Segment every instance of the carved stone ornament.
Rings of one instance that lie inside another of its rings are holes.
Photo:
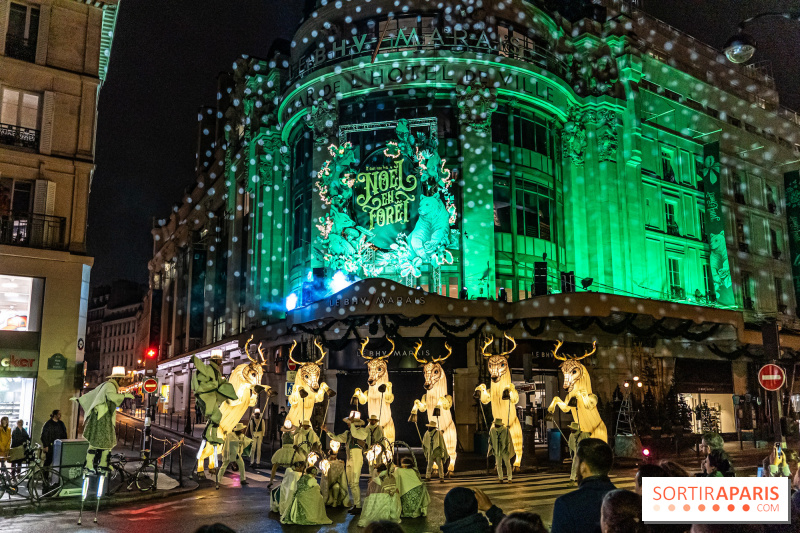
[[[600,161],[610,161],[615,162],[617,159],[618,133],[617,129],[618,121],[616,114],[608,110],[601,110],[596,113],[595,117],[598,123],[596,131],[598,157]]]
[[[315,144],[324,146],[330,143],[332,138],[337,134],[338,124],[338,117],[336,105],[332,103],[321,103],[318,105],[313,105],[304,118],[305,122],[314,134]]]
[[[480,133],[489,133],[491,126],[491,113],[497,109],[496,94],[496,90],[483,85],[479,79],[476,79],[468,85],[460,85],[457,91],[457,103],[459,110],[459,120],[468,125],[474,130]]]
[[[578,106],[570,106],[567,119],[563,127],[562,134],[562,149],[563,157],[571,159],[574,164],[579,165],[584,165],[585,153],[587,144],[586,125],[586,116]]]

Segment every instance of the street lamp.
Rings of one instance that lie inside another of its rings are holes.
[[[729,61],[739,64],[744,63],[751,59],[755,52],[756,48],[756,42],[750,34],[744,33],[745,25],[757,19],[769,17],[778,17],[800,21],[800,11],[792,12],[769,12],[761,13],[741,21],[738,25],[739,32],[729,39],[725,44],[723,48],[725,54]]]

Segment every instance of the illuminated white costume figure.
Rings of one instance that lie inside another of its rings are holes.
[[[434,421],[431,421],[425,426],[429,428],[424,435],[422,444],[423,452],[427,462],[426,475],[426,480],[430,480],[433,466],[436,465],[441,482],[444,482],[444,464],[448,458],[448,454],[442,433],[438,428]]]
[[[293,342],[289,354],[289,359],[299,367],[296,381],[289,399],[290,409],[286,417],[293,425],[299,427],[306,416],[311,414],[315,404],[324,400],[326,396],[331,397],[335,396],[335,391],[331,390],[326,383],[320,383],[321,364],[327,354],[323,349],[319,341],[315,339],[314,344],[320,353],[320,358],[313,362],[303,363],[297,361],[291,356],[298,342]]]
[[[212,399],[216,404],[203,403],[204,413],[211,413],[207,427],[197,455],[198,464],[197,469],[198,474],[204,473],[204,459],[209,458],[209,468],[216,466],[216,452],[215,447],[224,442],[226,434],[238,424],[248,409],[256,405],[259,392],[266,390],[271,397],[277,395],[271,388],[260,385],[263,375],[262,365],[266,365],[266,359],[259,343],[258,350],[260,361],[250,355],[249,347],[252,336],[241,350],[251,362],[239,365],[234,369],[226,383],[221,384]],[[206,364],[194,355],[192,360],[197,370],[193,383],[193,389],[198,399],[209,394],[199,394],[198,391],[213,386],[213,381],[203,382],[201,378],[215,375],[217,369]],[[221,402],[222,397],[228,398]],[[216,391],[211,389],[211,394]]]
[[[489,445],[488,456],[494,455],[496,460],[496,468],[498,473],[499,481],[503,483],[503,467],[505,467],[506,476],[508,480],[508,484],[512,482],[512,476],[511,459],[515,454],[514,446],[507,427],[503,423],[502,419],[494,419],[494,425],[490,428],[489,435]]]
[[[337,458],[337,453],[331,452],[327,460],[324,460],[319,464],[323,475],[320,485],[323,497],[327,506],[335,507],[342,506],[349,506],[348,487],[347,478],[345,472],[345,462]]]
[[[457,431],[450,410],[453,404],[453,399],[447,392],[447,382],[442,364],[452,353],[452,348],[445,342],[445,347],[448,352],[444,357],[434,358],[429,361],[419,358],[418,353],[422,346],[422,340],[415,345],[414,357],[419,363],[423,364],[424,386],[426,393],[420,400],[415,400],[412,410],[412,417],[423,410],[427,412],[429,422],[436,422],[443,436],[447,452],[450,459],[447,475],[452,476],[456,460]]]
[[[579,361],[592,355],[596,350],[596,341],[591,352],[585,352],[583,356],[575,357],[559,356],[558,351],[564,342],[558,341],[552,355],[557,359],[564,362],[559,366],[564,376],[563,388],[568,391],[564,401],[558,397],[554,398],[548,408],[548,412],[554,413],[557,406],[563,412],[570,412],[574,420],[579,424],[581,432],[589,433],[592,438],[597,438],[607,442],[607,429],[599,414],[597,407],[598,397],[592,393],[591,380],[587,370]],[[570,407],[569,404],[574,397],[577,403],[576,407]]]
[[[260,409],[256,408],[254,414],[248,424],[248,430],[252,439],[252,444],[251,448],[250,461],[251,466],[260,465],[261,461],[261,449],[264,435],[266,431],[266,422],[261,415]]]
[[[354,418],[345,418],[344,421],[348,425],[348,429],[342,434],[336,435],[328,433],[329,438],[345,445],[345,450],[347,458],[346,467],[346,474],[348,483],[352,496],[353,504],[355,508],[361,508],[361,495],[359,483],[361,473],[363,465],[363,455],[368,435],[362,420]]]
[[[392,384],[389,380],[387,363],[388,359],[395,351],[395,343],[390,339],[386,338],[392,345],[391,351],[384,355],[376,357],[365,356],[364,351],[369,341],[368,336],[361,344],[360,354],[366,361],[368,372],[368,393],[366,394],[358,387],[353,395],[358,401],[362,405],[368,402],[368,412],[371,417],[378,417],[381,438],[386,438],[391,445],[395,439],[395,426],[392,418],[391,405],[394,399],[392,391]],[[368,443],[370,448],[380,440]]]
[[[511,374],[508,362],[508,356],[516,347],[516,341],[504,333],[505,338],[512,342],[511,349],[498,354],[490,354],[485,351],[494,341],[493,337],[489,336],[481,349],[482,355],[488,359],[488,368],[491,378],[490,392],[483,383],[474,389],[479,393],[479,399],[484,405],[491,403],[493,418],[500,419],[509,430],[513,447],[516,454],[514,465],[515,469],[521,465],[523,446],[521,425],[517,416],[516,407],[520,397],[511,381]]]

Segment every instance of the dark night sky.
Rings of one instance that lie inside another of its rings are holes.
[[[217,73],[227,70],[241,53],[264,58],[274,37],[290,39],[301,17],[302,0],[122,0],[107,79],[99,98],[96,167],[89,204],[89,253],[95,257],[91,284],[96,285],[119,279],[147,280],[147,262],[152,255],[151,218],[165,218],[187,185],[195,183],[194,160],[197,109],[202,105],[214,105]],[[737,22],[760,11],[782,11],[797,3],[792,0],[761,0],[753,3],[736,0],[644,0],[644,9],[665,22],[718,48],[735,32]],[[748,30],[760,43],[754,61],[770,60],[783,105],[800,110],[800,70],[795,59],[800,56],[800,26],[796,21],[759,21]]]

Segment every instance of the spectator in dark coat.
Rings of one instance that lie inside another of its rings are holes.
[[[462,487],[456,487],[449,491],[444,500],[444,511],[446,523],[439,528],[445,533],[491,533],[504,517],[502,510],[493,505],[486,494],[478,489],[474,490]],[[485,516],[479,512],[484,512]]]
[[[606,494],[616,488],[610,480],[608,476],[613,464],[613,453],[609,445],[600,439],[589,438],[581,441],[578,445],[576,456],[578,463],[578,478],[579,488],[556,499],[554,506],[551,533],[592,533],[600,530],[600,523],[602,503]]]
[[[44,425],[42,430],[40,439],[46,455],[44,466],[48,466],[52,464],[54,451],[54,442],[57,440],[64,440],[68,438],[67,430],[65,425],[61,420],[61,411],[57,409],[52,412],[50,419]]]
[[[24,445],[31,440],[27,432],[24,428],[24,420],[18,420],[16,426],[11,435],[11,449]],[[11,461],[12,467],[12,473],[15,475],[20,475],[22,463],[24,462],[24,458]]]
[[[496,528],[496,533],[548,533],[539,515],[531,512],[514,512],[505,517]]]

